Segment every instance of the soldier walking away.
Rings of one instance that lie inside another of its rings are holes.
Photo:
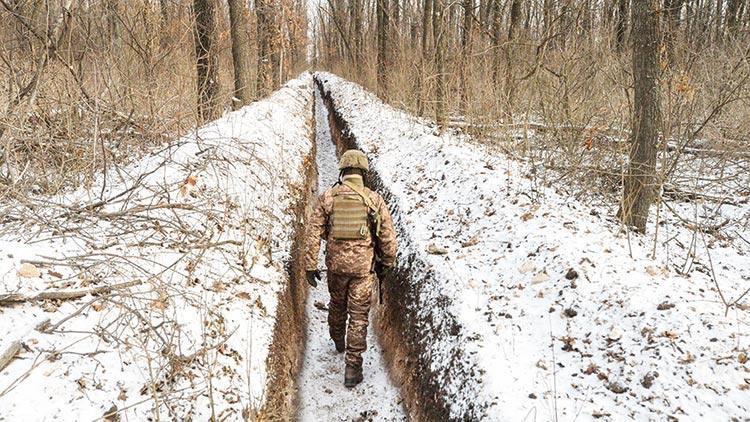
[[[355,386],[363,380],[362,367],[362,354],[366,349],[368,318],[375,276],[382,280],[393,266],[396,254],[396,238],[390,213],[382,197],[364,186],[364,177],[369,168],[368,159],[360,150],[348,150],[341,157],[339,165],[340,175],[339,181],[320,196],[309,223],[306,242],[305,268],[307,281],[313,288],[321,278],[317,266],[321,238],[326,240],[326,265],[328,273],[327,279],[330,298],[328,320],[329,332],[338,353],[345,352],[345,386],[350,388]]]

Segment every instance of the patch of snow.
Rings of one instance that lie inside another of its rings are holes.
[[[34,198],[33,204],[16,202],[2,204],[0,234],[0,294],[34,295],[43,291],[81,289],[138,281],[139,285],[107,295],[70,300],[29,302],[0,307],[0,352],[15,339],[24,343],[24,349],[0,374],[0,420],[95,420],[114,410],[122,420],[228,420],[238,420],[263,406],[268,382],[267,359],[277,317],[278,296],[289,284],[288,266],[294,234],[294,209],[303,198],[306,174],[305,161],[312,154],[312,76],[305,73],[268,97],[216,120],[131,165],[110,170],[90,187],[52,198]],[[18,271],[28,261],[40,270],[40,277],[21,277]],[[36,331],[35,326],[48,319],[53,331]]]
[[[743,358],[750,347],[750,295],[741,296],[750,286],[750,244],[721,242],[669,219],[655,240],[653,224],[645,237],[629,233],[603,208],[592,208],[525,179],[527,165],[490,152],[457,132],[438,133],[435,127],[387,105],[357,85],[327,73],[315,74],[385,185],[401,243],[397,267],[411,270],[414,279],[404,295],[415,298],[403,311],[415,318],[421,352],[419,360],[427,363],[453,420],[567,420],[576,418],[726,420],[750,415],[750,365]],[[727,312],[714,283],[714,276],[728,302],[742,299]],[[739,234],[749,239],[750,227],[735,227]],[[748,215],[747,202],[734,209],[740,215]]]

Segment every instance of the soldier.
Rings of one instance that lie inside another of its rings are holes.
[[[366,339],[369,311],[375,278],[374,273],[382,280],[393,265],[396,254],[396,238],[390,213],[382,197],[364,186],[364,177],[369,168],[367,157],[360,150],[348,150],[341,157],[339,165],[340,175],[339,181],[321,195],[310,220],[307,235],[305,264],[307,281],[313,288],[321,278],[317,267],[320,239],[326,239],[326,252],[327,280],[330,297],[328,320],[330,335],[338,353],[346,351],[345,386],[350,388],[355,386],[363,380],[362,369],[362,354],[366,349]],[[346,328],[347,316],[349,321]]]

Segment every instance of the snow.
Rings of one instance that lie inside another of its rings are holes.
[[[267,98],[227,115],[127,166],[111,169],[91,186],[54,197],[39,197],[2,204],[0,232],[0,295],[12,293],[30,296],[42,291],[82,289],[139,280],[134,288],[115,290],[111,295],[0,306],[0,353],[16,339],[25,345],[16,359],[0,372],[0,420],[95,420],[116,409],[123,420],[165,419],[170,420],[237,420],[263,408],[268,380],[267,360],[278,314],[278,297],[288,286],[296,207],[303,198],[306,170],[312,151],[312,76],[304,73]],[[24,278],[17,272],[26,260],[42,271],[40,277]],[[35,325],[46,320],[57,327],[49,333],[35,330]]]
[[[745,357],[750,347],[750,295],[741,296],[750,286],[750,245],[738,239],[732,241],[697,232],[670,214],[663,211],[658,238],[653,223],[645,236],[628,233],[604,206],[589,206],[532,181],[527,165],[480,147],[458,132],[439,133],[433,125],[386,105],[359,86],[328,73],[315,74],[381,180],[395,219],[401,247],[396,267],[413,275],[404,297],[414,298],[402,311],[414,317],[420,349],[418,359],[430,369],[452,420],[522,420],[661,419],[712,420],[745,419],[750,412],[750,367]],[[746,201],[723,206],[726,215],[746,219],[750,210]],[[700,217],[716,206],[680,204]],[[747,223],[732,225],[737,234],[750,240]],[[743,298],[727,311],[716,288],[714,277],[728,303]]]
[[[323,279],[319,282],[318,287],[310,290],[306,308],[309,319],[307,330],[308,340],[302,370],[299,377],[299,421],[349,421],[356,420],[397,421],[406,419],[404,414],[398,389],[390,382],[382,356],[381,348],[374,333],[372,311],[370,326],[368,330],[368,349],[363,355],[364,362],[363,369],[364,381],[355,388],[349,389],[343,386],[344,355],[336,352],[328,333],[327,316],[328,291],[324,272]],[[335,183],[338,177],[337,156],[328,125],[328,112],[316,89],[316,132],[317,144],[318,186],[320,194]],[[321,252],[319,268],[323,268],[323,249]]]

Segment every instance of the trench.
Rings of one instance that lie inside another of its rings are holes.
[[[399,254],[396,267],[383,283],[383,304],[375,309],[377,324],[375,328],[391,378],[399,387],[408,419],[417,421],[478,420],[483,418],[481,408],[471,403],[466,404],[467,412],[460,416],[451,415],[452,401],[443,381],[450,368],[436,367],[431,359],[432,351],[426,350],[432,336],[458,336],[462,328],[453,317],[436,308],[419,311],[413,307],[418,302],[424,286],[432,284],[425,282],[433,277],[431,266],[422,259],[413,247],[410,235],[399,223],[400,215],[395,199],[376,170],[371,169],[368,175],[368,187],[379,192],[388,204],[395,223],[399,247]],[[339,113],[333,95],[326,91],[322,76],[315,75],[315,86],[328,110],[329,125],[332,138],[340,150],[359,147],[359,143],[345,118]],[[457,362],[463,353],[459,346],[454,352]],[[450,298],[440,296],[438,302],[449,302]],[[437,315],[440,323],[434,322]]]
[[[377,309],[377,297],[373,297],[367,341],[368,349],[363,355],[364,361],[363,369],[364,381],[353,389],[344,388],[344,355],[336,352],[333,343],[328,334],[327,311],[329,296],[324,272],[323,278],[316,288],[309,289],[306,306],[308,321],[306,330],[307,344],[298,381],[298,419],[302,421],[367,421],[371,420],[386,421],[407,420],[400,391],[390,380],[382,348],[375,332]],[[337,158],[337,146],[332,138],[328,109],[323,101],[319,90],[315,88],[316,162],[318,171],[318,194],[335,183],[338,177]],[[323,245],[319,259],[318,269],[324,268]]]

